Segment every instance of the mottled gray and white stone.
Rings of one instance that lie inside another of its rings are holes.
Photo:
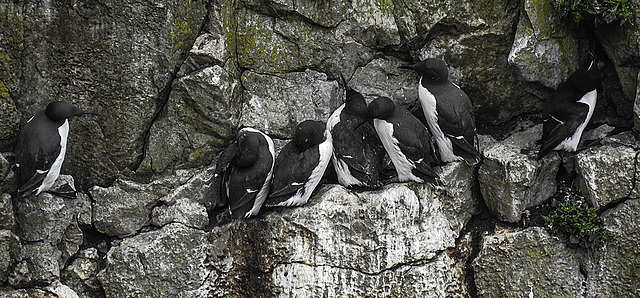
[[[482,144],[484,159],[480,167],[478,177],[483,197],[490,211],[500,220],[510,222],[520,221],[522,212],[526,209],[540,204],[552,196],[556,191],[556,177],[560,162],[558,154],[553,152],[540,160],[536,160],[537,149],[534,144],[542,136],[542,125],[537,125],[522,132],[515,133],[503,141],[490,144]]]

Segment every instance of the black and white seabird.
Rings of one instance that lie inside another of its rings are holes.
[[[346,187],[356,186],[374,188],[382,187],[381,174],[384,163],[384,149],[372,124],[365,120],[367,113],[367,105],[364,97],[359,93],[347,85],[346,80],[342,77],[346,91],[346,102],[333,112],[327,122],[327,130],[331,133],[333,144],[333,152],[332,161],[339,183]]]
[[[30,195],[36,195],[49,190],[59,176],[66,152],[69,127],[68,119],[77,116],[94,113],[85,111],[68,102],[56,101],[48,104],[45,110],[40,111],[31,118],[27,122],[21,130],[15,148],[15,158],[18,186],[18,196],[24,198]]]
[[[543,109],[543,135],[540,141],[542,144],[538,154],[538,160],[554,150],[563,150],[575,153],[583,131],[592,117],[597,98],[597,89],[601,87],[602,76],[595,57],[585,65],[573,73],[566,81],[561,83],[553,94],[545,101]]]
[[[444,60],[437,58],[429,58],[413,65],[400,66],[401,68],[412,69],[418,72],[421,77],[418,86],[419,99],[428,125],[434,137],[442,162],[450,162],[463,160],[470,165],[478,164],[481,158],[478,148],[475,119],[472,104],[466,93],[448,79],[448,70]]]
[[[221,154],[217,162],[214,177],[222,179],[221,188],[222,198],[227,200],[230,214],[235,218],[247,218],[258,214],[267,197],[272,177],[275,159],[275,151],[272,139],[260,131],[249,127],[241,129],[236,137]]]
[[[305,204],[309,199],[312,193],[319,183],[330,161],[333,149],[331,135],[326,131],[324,122],[309,120],[298,123],[294,138],[281,149],[276,160],[272,182],[272,189],[264,206],[272,207],[279,206],[300,206]]]
[[[375,128],[386,151],[395,167],[400,182],[413,181],[421,183],[424,182],[435,184],[438,177],[437,173],[431,168],[431,163],[437,161],[432,143],[431,135],[423,123],[405,108],[401,106],[396,106],[391,99],[384,97],[378,97],[369,104],[368,111],[368,118],[373,118]]]

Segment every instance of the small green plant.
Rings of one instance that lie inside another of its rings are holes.
[[[583,197],[576,193],[568,187],[562,186],[553,201],[553,208],[549,215],[543,217],[553,232],[559,236],[568,238],[569,242],[585,248],[590,248],[603,243],[610,237],[609,233],[602,227],[602,220],[598,217],[596,209],[588,206]]]
[[[611,23],[619,20],[621,25],[628,23],[633,24],[633,15],[628,0],[552,0],[554,6],[556,10],[560,11],[563,16],[571,16],[575,22],[579,22],[589,16],[593,16],[595,24],[604,23]]]

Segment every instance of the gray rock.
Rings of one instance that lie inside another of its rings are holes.
[[[25,120],[54,99],[62,99],[73,102],[84,108],[91,108],[102,116],[73,120],[71,126],[67,157],[72,163],[65,163],[65,168],[76,176],[81,186],[108,185],[121,173],[128,174],[138,166],[143,151],[147,132],[166,97],[173,78],[200,31],[206,15],[206,1],[175,2],[161,0],[152,2],[136,2],[106,1],[86,3],[30,3],[23,5],[24,50],[21,54],[22,72],[14,99],[20,108]]]
[[[49,292],[41,289],[0,289],[0,296],[8,298],[35,298],[33,297],[42,298],[61,298]]]
[[[573,297],[585,295],[585,284],[586,278],[580,271],[580,260],[575,250],[567,247],[564,243],[548,234],[544,228],[535,227],[520,231],[503,230],[491,235],[483,237],[482,250],[472,264],[477,293],[479,297]]]
[[[7,85],[7,81],[3,80],[4,71],[0,69],[0,115],[3,115],[0,119],[0,151],[8,151],[13,149],[11,145],[18,134],[20,123],[21,114],[17,109],[12,98],[11,97]],[[0,48],[0,63],[4,63],[5,56],[2,55],[1,46]]]
[[[576,162],[577,181],[580,192],[583,194],[592,206],[599,208],[606,206],[611,203],[632,196],[638,196],[633,193],[636,182],[635,176],[637,171],[636,166],[637,152],[633,149],[629,147],[617,145],[605,145],[598,147],[594,147],[581,152],[577,155]]]
[[[339,106],[344,95],[340,90],[336,81],[328,81],[326,75],[315,71],[308,70],[304,72],[289,73],[277,76],[259,74],[254,72],[245,72],[242,76],[242,85],[246,88],[243,92],[244,106],[240,122],[241,126],[251,126],[277,138],[292,138],[297,124],[305,120],[315,120],[326,121],[333,110]]]
[[[240,97],[240,84],[236,78],[237,74],[232,70],[215,65],[194,72],[178,79],[173,85],[165,110],[151,126],[148,149],[145,157],[138,171],[150,170],[156,173],[166,172],[179,167],[190,167],[207,165],[211,163],[215,154],[219,152],[226,146],[227,140],[232,139],[235,135],[239,121],[241,104]]]
[[[578,51],[580,42],[572,36],[570,29],[549,1],[542,1],[526,0],[521,14],[513,44],[508,59],[509,63],[515,66],[521,79],[528,82],[539,82],[548,87],[554,89],[572,73],[580,64]]]
[[[416,28],[416,41],[423,40],[417,44],[418,51],[413,54],[415,60],[436,57],[442,58],[448,64],[451,79],[467,93],[475,107],[478,123],[500,123],[526,111],[534,111],[540,108],[536,87],[520,81],[515,70],[507,61],[515,33],[517,18],[520,10],[519,2],[503,1],[496,1],[488,5],[482,2],[466,1],[450,1],[425,5],[418,3],[408,4],[412,11]],[[434,34],[425,36],[423,32],[428,32],[434,29]]]
[[[370,48],[379,49],[390,46],[401,44],[401,37],[395,20],[394,11],[394,5],[391,1],[362,0],[364,1],[352,1],[353,11],[350,15],[355,22],[349,26],[353,29],[351,34],[356,41]]]
[[[116,180],[113,186],[106,188],[96,186],[90,189],[93,200],[93,223],[97,230],[108,235],[122,237],[134,235],[143,227],[150,224],[160,226],[172,222],[180,222],[193,227],[204,227],[208,222],[207,211],[222,205],[223,202],[212,200],[213,193],[217,191],[211,184],[214,168],[208,168],[204,170],[177,170],[173,174],[146,184],[125,180]]]
[[[317,69],[325,72],[334,78],[338,78],[340,73],[350,76],[357,67],[366,63],[373,58],[373,51],[356,40],[360,35],[356,32],[351,21],[340,22],[335,28],[319,27],[310,23],[307,19],[293,18],[284,19],[259,13],[251,9],[238,8],[237,15],[237,31],[233,32],[237,57],[239,66],[260,73],[268,73],[272,74],[299,71],[307,69]],[[347,2],[329,4],[337,9]]]
[[[209,276],[201,291],[213,290],[216,296],[235,295],[250,295],[263,291],[272,291],[283,297],[304,297],[335,294],[354,297],[370,291],[383,296],[390,295],[417,297],[461,293],[463,274],[453,268],[455,261],[442,251],[456,246],[455,241],[464,225],[478,209],[478,196],[472,192],[474,169],[462,163],[453,163],[445,167],[441,176],[447,185],[436,187],[413,183],[388,185],[377,191],[356,192],[337,185],[326,185],[302,208],[275,209],[261,217],[214,227],[209,236],[208,258],[217,274]]]
[[[538,125],[526,130],[512,135],[504,141],[486,145],[482,144],[484,160],[479,170],[478,177],[481,192],[490,211],[500,220],[510,222],[520,221],[522,212],[526,209],[540,204],[556,193],[556,177],[560,163],[560,159],[557,153],[552,153],[541,160],[537,160],[534,153],[535,143],[540,137],[542,133],[542,125]]]
[[[79,251],[74,260],[62,271],[61,278],[63,283],[68,286],[81,297],[103,297],[103,290],[101,285],[97,278],[97,274],[99,270],[99,264],[100,258],[96,249],[94,248],[87,248],[89,249]]]
[[[409,64],[392,57],[386,57],[373,60],[363,67],[358,68],[349,82],[349,86],[363,95],[369,102],[380,96],[389,97],[397,103],[406,107],[419,106],[417,102],[418,96],[417,86],[418,86],[419,77],[415,71],[410,71],[398,69],[397,66]]]
[[[277,297],[448,297],[465,292],[460,283],[461,276],[458,276],[450,269],[455,261],[450,258],[446,253],[442,253],[428,262],[418,265],[406,265],[374,275],[367,274],[362,272],[329,266],[316,266],[299,263],[284,264],[275,268],[273,273],[274,291]]]
[[[54,243],[47,241],[40,241],[36,242],[30,242],[22,244],[19,260],[22,260],[16,264],[8,279],[9,286],[17,287],[22,287],[38,285],[47,285],[56,280],[59,280],[62,267],[64,265],[62,253]]]
[[[594,252],[594,261],[587,275],[587,289],[594,294],[590,297],[632,297],[640,295],[640,281],[638,277],[640,273],[640,233],[637,228],[640,224],[640,199],[630,199],[609,210],[605,211],[601,216],[604,222],[604,227],[611,235],[610,239],[602,246]]]
[[[24,49],[23,45],[24,39],[24,12],[22,3],[7,2],[0,6],[0,13],[3,17],[0,21],[0,116],[0,152],[5,151],[11,151],[13,143],[18,134],[20,125],[21,115],[16,106],[16,98],[17,92],[20,87],[20,80],[22,67],[21,56]],[[0,187],[0,192],[4,191]]]
[[[106,267],[98,274],[98,278],[103,286],[107,297],[194,297],[193,293],[203,282],[206,276],[205,263],[205,250],[206,244],[205,233],[201,230],[190,228],[178,223],[171,223],[158,230],[148,232],[124,239],[119,245],[111,248],[106,258]]]
[[[0,229],[6,229],[11,230],[15,226],[14,213],[11,197],[9,194],[1,193],[0,196]]]
[[[49,292],[54,294],[58,297],[71,298],[78,298],[78,296],[76,292],[75,292],[70,288],[66,285],[63,284],[59,281],[55,281],[49,285],[44,288]]]
[[[46,193],[40,193],[39,195],[26,198],[16,198],[14,201],[14,207],[16,215],[16,221],[19,223],[29,223],[27,224],[18,224],[17,234],[23,241],[46,241],[54,243],[58,243],[69,241],[79,244],[82,244],[82,233],[79,229],[78,224],[78,219],[88,212],[87,208],[89,199],[86,195],[78,193],[78,199],[66,199]],[[53,191],[64,185],[68,185],[75,188],[73,177],[66,175],[60,175],[52,187]]]
[[[17,185],[15,177],[15,173],[13,170],[14,164],[8,161],[13,159],[13,153],[0,153],[0,193],[8,193],[8,194],[17,192]]]
[[[19,240],[10,230],[0,229],[0,283],[4,283],[7,279],[10,272],[11,266],[19,259],[20,253],[20,247]]]
[[[636,90],[636,94],[633,107],[633,111],[634,129],[636,132],[640,132],[640,87]],[[639,81],[640,82],[640,71],[638,74],[637,81]],[[640,84],[636,85],[640,86]]]

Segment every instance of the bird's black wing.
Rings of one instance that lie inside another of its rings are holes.
[[[567,138],[573,135],[580,124],[585,120],[589,110],[589,106],[583,103],[571,102],[573,98],[577,98],[575,94],[571,93],[560,92],[553,95],[545,105],[543,129],[543,135],[541,141],[542,145],[538,154],[538,159],[543,157],[550,152]],[[566,100],[568,96],[570,99]]]
[[[311,147],[303,152],[298,152],[292,140],[281,149],[275,162],[272,180],[272,191],[269,195],[265,203],[266,206],[274,206],[289,199],[299,191],[303,187],[310,177],[313,170],[318,166],[319,158],[319,150],[318,146]]]
[[[25,197],[31,194],[37,188],[41,185],[49,170],[60,153],[60,136],[57,132],[51,135],[47,134],[48,131],[57,131],[57,126],[50,129],[41,129],[49,125],[54,125],[44,121],[44,114],[37,115],[26,124],[21,131],[15,149],[15,161],[17,170],[18,182],[18,196]]]
[[[372,125],[367,122],[361,125],[364,120],[356,117],[343,117],[341,121],[332,128],[333,147],[335,158],[343,161],[347,166],[352,176],[367,185],[373,187],[379,186],[380,181],[380,173],[382,169],[384,155],[385,151]]]
[[[467,94],[451,83],[448,100],[439,100],[437,104],[438,124],[445,135],[452,142],[454,154],[463,157],[466,162],[471,165],[479,163],[480,159],[480,155],[476,138],[476,134],[475,115],[470,101]]]
[[[405,113],[404,119],[411,119],[406,123],[399,121],[393,121],[394,125],[394,131],[402,130],[403,133],[393,134],[398,141],[398,145],[405,157],[412,161],[416,167],[413,171],[413,174],[430,183],[436,183],[438,175],[431,167],[431,163],[435,160],[435,154],[433,150],[433,143],[431,135],[425,126],[407,110],[397,106],[398,113]],[[411,128],[410,130],[400,126],[405,126]],[[422,129],[413,129],[418,127]]]

